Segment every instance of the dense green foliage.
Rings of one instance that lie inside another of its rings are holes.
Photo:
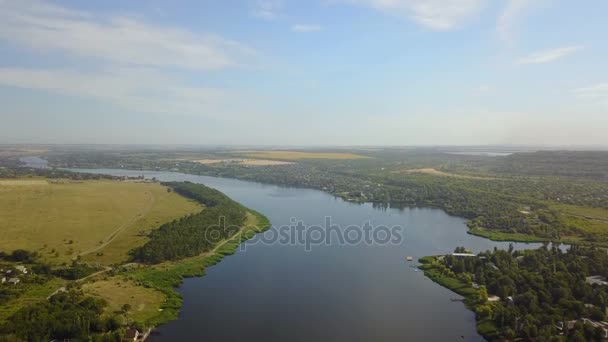
[[[197,201],[207,206],[202,212],[184,217],[161,226],[150,234],[150,241],[143,246],[133,251],[134,260],[150,263],[156,263],[168,260],[176,260],[197,255],[210,250],[219,242],[235,234],[245,222],[246,216],[246,209],[217,190],[198,184],[186,182],[182,183],[165,183],[179,194]]]
[[[464,296],[475,311],[478,320],[483,326],[485,336],[491,338],[502,337],[546,340],[562,332],[558,328],[564,322],[579,320],[586,318],[595,321],[604,321],[606,317],[606,307],[608,303],[608,290],[606,286],[586,283],[586,276],[608,276],[608,255],[605,250],[573,246],[565,253],[556,246],[550,247],[545,246],[536,250],[525,251],[499,250],[481,253],[476,257],[459,257],[448,255],[436,261],[432,261],[426,258],[422,267],[430,278]],[[602,332],[590,325],[575,324],[574,328],[564,333],[572,340],[582,336],[587,340],[598,340]],[[498,302],[487,302],[488,295],[501,297]],[[479,284],[479,289],[474,289],[473,283]]]
[[[0,334],[4,334],[7,339],[11,336],[20,340],[35,341],[65,340],[80,341],[121,341],[122,334],[120,330],[120,324],[118,320],[112,317],[105,319],[100,316],[105,306],[103,300],[87,297],[75,291],[54,295],[50,300],[26,307],[17,312],[5,325],[0,328]]]

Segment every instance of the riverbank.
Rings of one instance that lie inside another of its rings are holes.
[[[425,256],[418,260],[420,264],[419,269],[423,270],[425,276],[434,282],[464,297],[464,304],[470,310],[476,313],[476,331],[487,340],[492,340],[499,337],[499,331],[493,322],[489,318],[479,319],[479,311],[483,310],[481,306],[494,305],[490,303],[486,303],[487,297],[487,292],[482,293],[482,290],[474,288],[470,281],[466,282],[460,279],[440,265],[437,260],[443,256]]]
[[[249,209],[247,222],[238,233],[220,243],[211,251],[192,257],[177,261],[172,261],[150,266],[141,266],[131,270],[127,270],[122,273],[127,278],[146,288],[151,288],[163,294],[163,302],[158,313],[148,318],[142,323],[147,326],[155,327],[176,319],[182,306],[182,297],[176,290],[183,282],[184,278],[203,277],[207,268],[220,262],[223,258],[236,252],[240,244],[267,230],[271,225],[269,220],[259,212]]]

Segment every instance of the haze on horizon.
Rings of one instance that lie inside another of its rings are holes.
[[[580,2],[561,0],[363,0],[122,1],[84,2],[68,0],[0,0],[0,143],[339,145],[475,145],[498,144],[539,145],[608,145],[608,47],[606,43],[608,2],[600,0]]]

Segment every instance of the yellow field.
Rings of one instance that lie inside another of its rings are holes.
[[[13,146],[4,146],[0,148],[0,157],[11,157],[34,156],[39,156],[49,151],[42,148],[33,148]]]
[[[229,159],[212,159],[192,160],[194,162],[205,165],[210,165],[222,163],[231,163],[240,165],[255,166],[266,166],[285,165],[294,164],[293,162],[273,160],[261,159],[249,159],[231,158]]]
[[[164,295],[160,292],[156,290],[137,285],[133,282],[118,276],[86,284],[81,287],[86,294],[105,299],[109,303],[104,312],[109,315],[120,312],[123,305],[128,304],[132,306],[126,317],[130,321],[136,321],[143,322],[152,317],[157,315],[165,299]]]
[[[201,209],[199,205],[167,190],[159,184],[111,181],[61,182],[48,182],[38,179],[21,179],[13,181],[4,181],[0,183],[0,250],[7,251],[22,249],[39,252],[46,261],[56,264],[70,261],[81,254],[85,260],[108,264],[121,262],[127,259],[128,251],[146,242],[145,234],[161,224]]]
[[[408,169],[396,171],[393,171],[393,173],[404,173],[413,174],[411,173],[427,174],[437,176],[450,177],[470,179],[476,179],[489,180],[494,178],[485,177],[481,177],[468,175],[458,174],[445,172],[432,168],[420,168],[418,169]]]
[[[350,153],[335,153],[313,152],[285,151],[240,151],[235,153],[242,154],[254,158],[280,159],[287,160],[314,159],[335,159],[339,160],[368,158],[367,156]]]

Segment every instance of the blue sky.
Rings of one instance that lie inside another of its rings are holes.
[[[608,145],[608,26],[606,1],[524,0],[353,0],[109,1],[34,1],[0,0],[0,143],[104,143],[326,145],[550,144],[567,145]]]

